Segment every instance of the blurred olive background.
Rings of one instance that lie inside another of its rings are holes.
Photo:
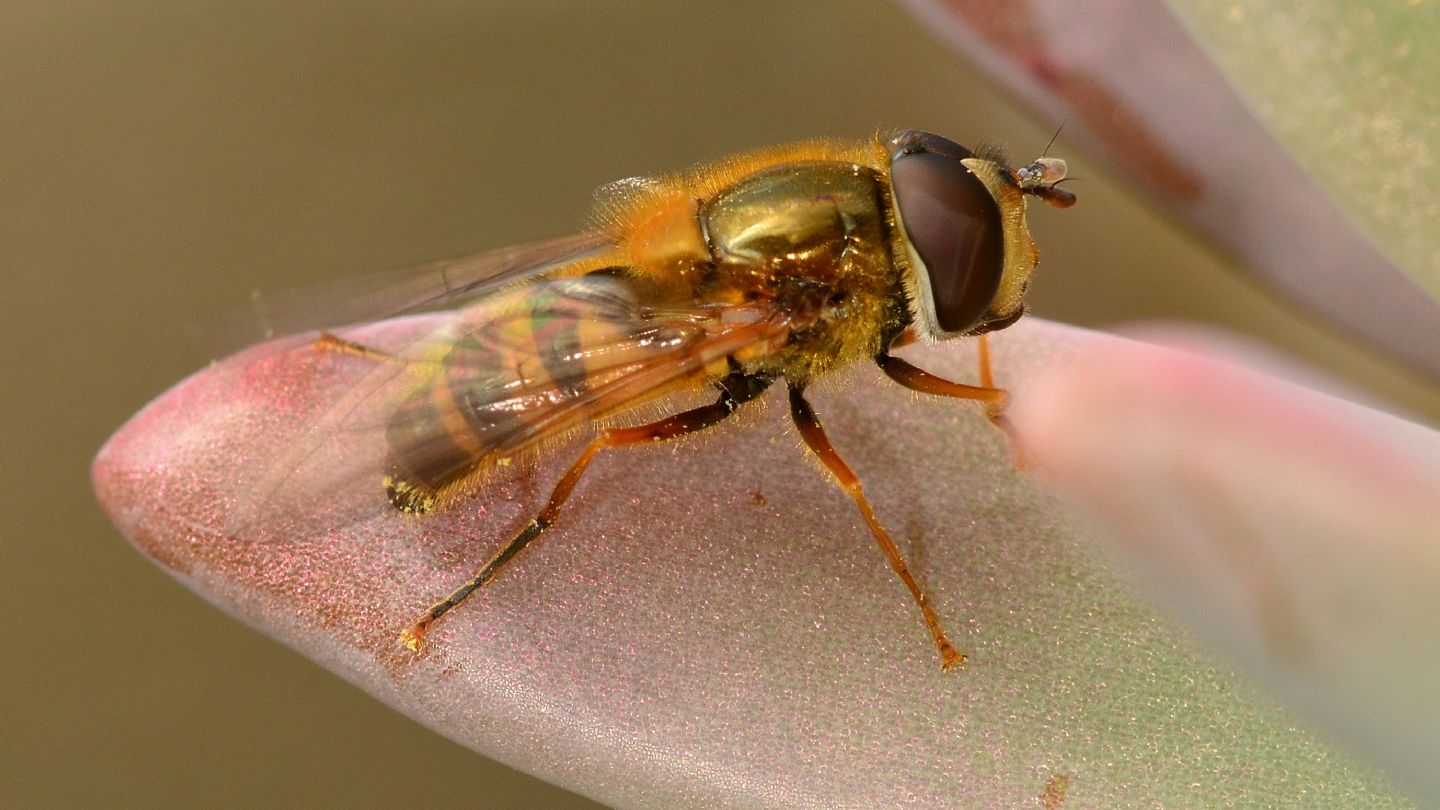
[[[966,143],[992,138],[1027,160],[1044,147],[1065,111],[1037,120],[1023,115],[898,11],[880,0],[815,3],[546,2],[227,4],[201,2],[7,4],[0,17],[0,260],[4,275],[0,442],[6,512],[0,806],[361,806],[586,807],[594,804],[459,748],[204,604],[130,549],[102,516],[89,490],[88,463],[102,442],[133,412],[209,359],[188,334],[210,314],[241,308],[251,292],[397,266],[571,230],[583,223],[592,188],[618,177],[669,170],[731,151],[814,135],[859,136],[893,125],[932,129]],[[1235,270],[1078,158],[1071,163],[1080,204],[1065,213],[1041,208],[1031,220],[1044,254],[1031,302],[1038,315],[1085,324],[1164,316],[1206,321],[1262,337],[1415,414],[1440,415],[1434,392],[1264,295]],[[1051,153],[1070,157],[1063,136]]]

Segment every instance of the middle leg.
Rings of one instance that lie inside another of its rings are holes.
[[[966,656],[954,648],[947,638],[927,597],[913,578],[898,548],[889,534],[876,518],[859,479],[830,442],[817,415],[803,395],[803,390],[792,384],[789,390],[789,399],[792,418],[806,444],[827,467],[843,490],[855,501],[872,533],[888,560],[892,568],[905,584],[922,613],[925,622],[940,655],[942,670],[965,665]]]
[[[422,618],[404,631],[400,638],[402,645],[417,652],[431,626],[442,616],[495,578],[507,563],[554,523],[562,507],[594,458],[600,451],[651,442],[661,442],[704,429],[728,417],[742,404],[760,395],[772,382],[771,377],[745,374],[736,371],[719,383],[721,393],[717,401],[649,424],[628,428],[605,429],[586,448],[559,479],[547,503],[521,531],[489,559],[476,575],[431,607]]]

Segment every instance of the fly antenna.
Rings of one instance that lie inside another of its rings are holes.
[[[1068,118],[1063,120],[1042,152],[1041,158],[1048,157],[1048,152],[1058,138],[1059,134],[1061,133],[1068,122]]]
[[[1013,176],[1022,192],[1038,196],[1054,207],[1066,208],[1074,204],[1075,196],[1070,192],[1057,188],[1057,184],[1066,179],[1068,175],[1068,167],[1063,159],[1047,157],[1049,148],[1054,144],[1068,120],[1061,123],[1047,145],[1041,157],[1023,167],[1013,170]]]

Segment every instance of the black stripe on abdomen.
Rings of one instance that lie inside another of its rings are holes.
[[[384,484],[392,505],[404,512],[424,513],[434,508],[440,495],[447,487],[469,475],[474,469],[480,458],[474,450],[461,445],[442,419],[429,388],[411,396],[395,413],[387,430],[389,453]]]

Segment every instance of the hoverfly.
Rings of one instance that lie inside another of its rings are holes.
[[[443,289],[424,303],[457,306],[438,329],[402,353],[387,353],[323,332],[316,348],[362,355],[378,365],[375,384],[354,391],[329,419],[332,429],[360,399],[380,397],[387,452],[382,482],[393,508],[418,515],[452,507],[502,467],[590,427],[593,438],[560,478],[540,511],[462,584],[401,633],[401,643],[417,651],[434,623],[494,577],[528,545],[553,525],[593,459],[603,451],[667,440],[712,427],[783,379],[798,434],[858,507],[877,543],[915,601],[946,669],[964,663],[863,492],[859,479],[832,445],[804,393],[812,380],[858,361],[874,361],[892,380],[919,392],[980,401],[999,426],[1007,394],[993,384],[984,335],[1018,320],[1037,253],[1025,222],[1028,195],[1066,208],[1075,198],[1057,186],[1067,173],[1063,161],[1047,157],[1015,169],[994,149],[974,152],[934,134],[908,131],[855,143],[815,141],[750,153],[659,180],[621,182],[600,206],[596,229],[576,236],[439,264]],[[941,379],[889,353],[907,342],[973,336],[980,338],[980,386]],[[713,390],[714,402],[637,425],[636,409],[662,407],[678,393]],[[378,394],[397,377],[405,383]]]

